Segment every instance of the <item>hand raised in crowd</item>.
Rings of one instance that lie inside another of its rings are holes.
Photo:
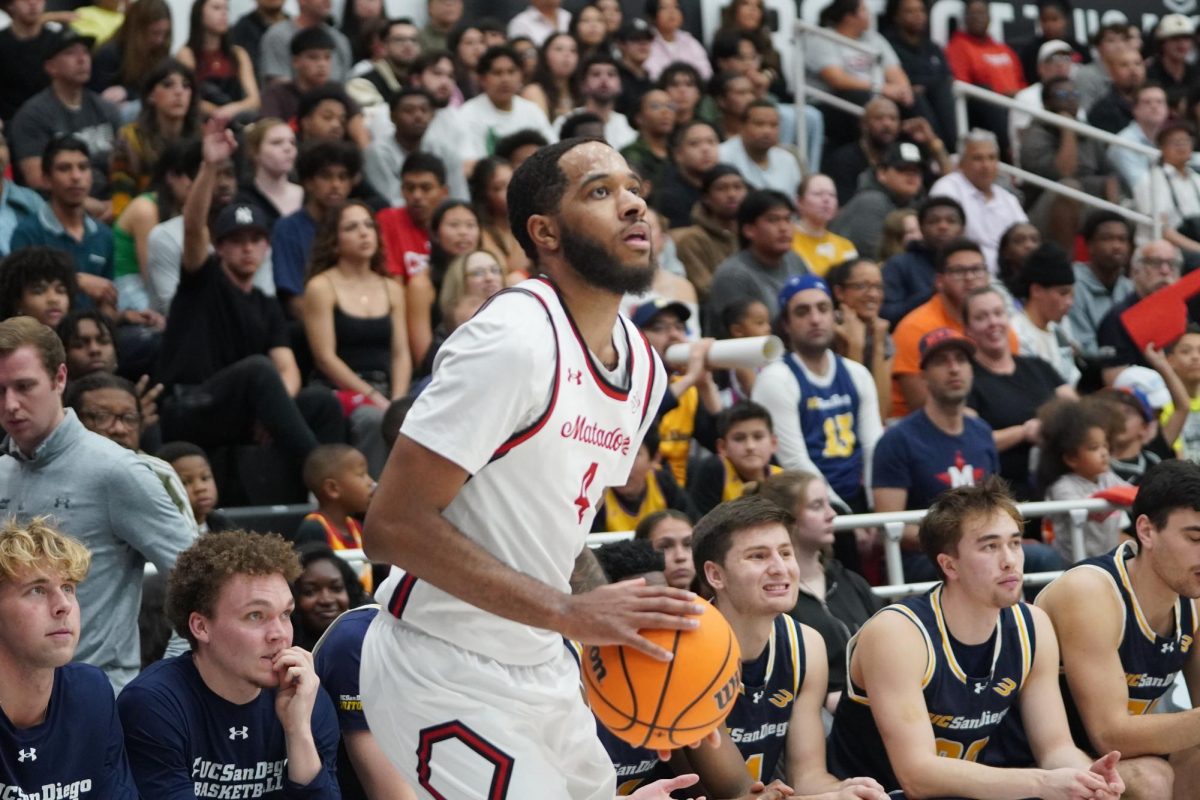
[[[228,120],[214,114],[204,125],[203,131],[202,150],[204,161],[211,164],[221,163],[232,158],[237,149],[236,139],[232,131],[228,129]]]
[[[135,387],[142,418],[141,428],[143,432],[159,422],[157,400],[164,389],[163,383],[151,384],[149,375],[143,375],[138,381]]]

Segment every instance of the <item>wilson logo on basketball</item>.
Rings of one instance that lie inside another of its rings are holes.
[[[607,671],[600,653],[600,648],[596,646],[589,647],[588,656],[592,669],[598,682],[603,682],[607,675]]]
[[[736,698],[741,684],[739,674],[734,674],[730,678],[713,696],[713,700],[718,710],[723,710]]]
[[[560,429],[560,435],[564,438],[573,440],[599,447],[603,449],[627,455],[630,449],[631,439],[620,427],[609,429],[604,429],[596,423],[588,421],[586,417],[579,415],[573,421],[565,422]]]

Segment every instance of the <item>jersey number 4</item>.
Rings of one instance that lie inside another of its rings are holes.
[[[578,522],[582,523],[586,512],[591,505],[589,500],[587,494],[595,478],[598,467],[598,462],[592,462],[582,477],[581,481],[580,492],[574,503],[578,508]]]
[[[857,441],[854,429],[854,414],[845,413],[826,418],[823,423],[823,429],[826,439],[823,456],[827,458],[847,458],[851,456]]]

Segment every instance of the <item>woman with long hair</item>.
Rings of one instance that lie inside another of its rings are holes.
[[[177,60],[168,58],[156,65],[145,78],[141,93],[142,108],[136,120],[123,126],[118,133],[110,161],[110,180],[114,216],[119,216],[134,196],[147,188],[159,157],[167,144],[178,139],[196,137],[199,132],[193,72]]]
[[[315,365],[315,378],[331,386],[337,393],[349,420],[352,444],[366,455],[372,474],[379,474],[388,455],[380,434],[381,417],[391,401],[407,393],[413,368],[407,338],[403,287],[388,277],[377,226],[371,208],[359,201],[349,201],[331,209],[319,226],[313,242],[302,302],[302,320]]]
[[[430,274],[436,288],[439,292],[450,261],[481,246],[481,234],[478,216],[470,204],[463,200],[450,199],[440,203],[431,216],[430,229],[431,254],[430,259]]]
[[[777,79],[782,77],[782,62],[780,54],[774,48],[767,22],[764,0],[733,0],[721,10],[721,23],[714,37],[726,31],[736,31],[748,34],[754,38],[757,51],[761,58],[761,66],[772,73]]]
[[[454,258],[447,269],[438,298],[443,319],[449,318],[464,296],[473,295],[485,300],[497,293],[504,287],[504,270],[497,257],[493,252],[485,248],[480,248]]]
[[[481,247],[495,254],[504,272],[505,282],[510,284],[528,277],[530,262],[512,232],[508,219],[507,188],[513,172],[512,167],[504,160],[493,156],[478,161],[468,182],[471,198],[481,227]]]
[[[239,199],[255,203],[266,212],[271,226],[279,219],[300,209],[304,199],[303,188],[289,179],[297,158],[296,134],[287,123],[278,118],[268,117],[259,120],[245,130],[245,143],[249,166],[253,170],[248,180],[239,187]]]
[[[573,79],[580,61],[580,46],[574,37],[565,33],[557,33],[547,38],[540,49],[538,63],[531,81],[521,90],[521,96],[537,104],[551,121],[564,114],[569,113],[579,105],[574,90]]]
[[[593,3],[590,2],[573,15],[568,31],[578,44],[581,61],[597,53],[611,53],[613,49],[606,23],[604,12]]]
[[[881,419],[886,420],[891,413],[891,374],[894,346],[888,331],[888,322],[880,316],[884,295],[883,275],[880,266],[870,259],[855,257],[831,268],[826,276],[838,305],[838,320],[835,326],[834,350],[841,356],[860,362],[870,370],[878,393]]]
[[[353,568],[328,547],[307,545],[300,549],[301,573],[292,584],[295,606],[292,613],[293,644],[311,650],[331,623],[344,611],[364,605],[370,601]]]
[[[252,61],[245,49],[231,42],[228,0],[194,0],[190,15],[190,24],[187,44],[177,53],[177,59],[195,71],[200,97],[200,109],[205,116],[216,114],[228,119],[257,111],[260,105],[260,97]]]
[[[369,37],[365,36],[369,22],[387,18],[383,0],[347,0],[344,6],[341,30],[351,44],[353,61],[356,63],[371,58],[369,43]]]
[[[172,19],[170,7],[164,0],[138,0],[128,5],[123,24],[112,38],[95,51],[89,88],[101,93],[104,98],[121,107],[123,119],[130,120],[136,116],[139,93],[144,79],[151,69],[169,56],[172,37]]]
[[[919,240],[923,238],[918,222],[916,210],[909,208],[902,208],[889,212],[884,218],[878,256],[879,263],[884,264],[893,256],[903,253],[911,241]],[[862,254],[868,258],[871,254]]]
[[[455,80],[462,100],[467,100],[477,95],[480,91],[475,71],[480,58],[486,50],[486,43],[484,33],[480,28],[464,21],[450,33],[447,39],[447,47],[452,55],[454,64]]]

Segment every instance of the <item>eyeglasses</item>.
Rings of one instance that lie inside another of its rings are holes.
[[[466,270],[465,275],[469,278],[481,278],[487,276],[495,276],[499,277],[503,274],[500,266],[496,264],[489,264],[491,265],[474,267]]]
[[[979,276],[987,271],[986,265],[982,263],[978,264],[948,268],[944,271],[948,276],[960,279]]]
[[[845,288],[854,291],[868,292],[873,291],[883,293],[885,289],[884,284],[881,282],[855,281],[857,282],[848,282],[844,284]]]
[[[1153,269],[1160,269],[1167,268],[1173,271],[1179,271],[1182,267],[1182,260],[1170,258],[1143,257],[1139,260],[1141,265]]]
[[[94,426],[105,429],[111,427],[114,421],[119,421],[128,428],[134,428],[139,427],[143,417],[138,413],[134,412],[123,414],[118,414],[105,409],[83,411],[79,413],[80,418]]]

